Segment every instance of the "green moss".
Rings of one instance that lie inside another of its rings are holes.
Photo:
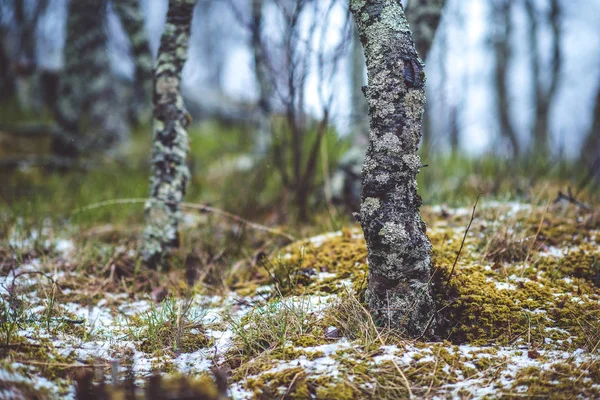
[[[315,244],[309,240],[302,240],[294,243],[278,251],[274,255],[259,262],[255,270],[249,272],[255,279],[245,283],[242,278],[234,287],[239,294],[250,295],[259,287],[259,283],[265,284],[274,283],[278,286],[279,291],[285,295],[314,294],[333,294],[345,291],[348,284],[356,290],[360,290],[366,283],[366,276],[368,269],[366,263],[367,249],[359,227],[355,227],[351,229],[343,229],[340,234],[331,234],[320,243]],[[334,275],[323,278],[319,278],[319,273],[328,273]]]
[[[303,399],[310,398],[310,393],[307,386],[306,378],[307,373],[300,367],[286,369],[276,373],[267,373],[263,374],[258,378],[252,378],[248,379],[245,385],[246,389],[253,391],[259,398],[279,398],[283,394],[285,399]]]
[[[561,363],[554,363],[550,367],[541,369],[536,367],[530,367],[522,369],[517,372],[510,392],[514,393],[518,391],[522,396],[559,399],[572,399],[575,394],[581,398],[597,398],[600,394],[600,389],[595,383],[599,377],[600,368],[596,362],[585,365],[577,366],[573,364]]]
[[[357,393],[356,389],[355,389],[347,383],[343,382],[338,383],[322,387],[317,387],[316,392],[316,396],[318,399],[329,400],[349,400],[356,399]]]

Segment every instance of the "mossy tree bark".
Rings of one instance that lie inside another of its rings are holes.
[[[352,147],[344,156],[347,162],[343,163],[336,171],[333,178],[334,185],[332,189],[334,198],[340,199],[351,208],[360,200],[354,194],[360,192],[360,178],[349,172],[359,167],[363,157],[355,157],[357,153],[364,153],[368,139],[368,123],[366,118],[367,108],[362,92],[364,65],[363,49],[358,38],[353,38],[352,50],[351,79],[352,132],[354,143]],[[445,0],[409,0],[406,10],[406,17],[409,22],[420,58],[423,60],[427,57],[438,29],[445,4]],[[428,143],[430,127],[424,120],[423,133],[423,148],[428,149]]]
[[[162,262],[170,249],[179,247],[178,227],[181,215],[180,204],[184,197],[190,173],[186,163],[189,147],[189,143],[186,128],[190,120],[180,92],[181,73],[187,57],[193,11],[197,0],[169,0],[167,19],[161,39],[154,78],[154,109],[153,132],[152,169],[150,197],[146,205],[146,223],[142,252],[142,256],[147,265],[154,267]]]
[[[368,247],[369,274],[366,298],[371,312],[378,323],[401,330],[410,337],[428,336],[433,332],[434,304],[430,293],[431,245],[425,232],[426,228],[418,210],[423,202],[417,192],[416,176],[421,166],[417,152],[421,134],[422,120],[425,102],[423,65],[418,56],[409,26],[399,0],[351,0],[350,4],[365,51],[368,79],[366,94],[369,106],[370,126],[370,140],[362,172],[361,207],[359,217]]]
[[[151,105],[153,74],[153,61],[150,49],[148,37],[145,27],[143,14],[140,5],[140,0],[117,0],[112,3],[116,12],[120,19],[129,39],[131,47],[131,52],[134,60],[135,72],[134,100],[131,107],[131,113],[130,117],[137,123],[149,118],[151,111]]]

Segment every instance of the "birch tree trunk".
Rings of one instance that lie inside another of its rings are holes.
[[[140,0],[113,0],[113,6],[130,41],[132,55],[134,60],[135,72],[134,100],[131,109],[131,118],[137,123],[149,118],[151,111],[151,103],[153,79],[153,62],[152,55],[150,51],[149,42],[144,23],[144,19],[140,5]]]
[[[143,259],[148,266],[155,267],[161,264],[170,249],[179,247],[178,225],[181,218],[180,204],[183,200],[190,175],[186,162],[189,149],[189,143],[186,128],[190,120],[180,92],[181,73],[187,57],[193,11],[197,0],[170,0],[165,27],[161,38],[154,78],[154,106],[152,168],[150,198],[146,204],[146,225],[142,253]]]
[[[426,228],[418,210],[423,202],[417,192],[416,176],[421,166],[418,152],[425,101],[423,64],[418,57],[413,39],[400,0],[351,0],[350,4],[365,51],[368,79],[366,94],[369,106],[370,126],[370,141],[362,171],[361,207],[359,217],[368,247],[369,274],[366,295],[369,308],[377,322],[402,331],[410,337],[428,336],[432,333],[434,306],[429,287],[431,263],[431,244],[425,232]]]

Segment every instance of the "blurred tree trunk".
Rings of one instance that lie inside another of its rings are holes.
[[[180,204],[184,197],[190,174],[186,161],[189,150],[189,142],[186,130],[190,118],[185,108],[180,91],[181,74],[187,56],[193,11],[197,0],[169,0],[167,18],[160,44],[154,78],[154,110],[153,133],[152,168],[150,198],[146,204],[146,223],[142,253],[143,259],[148,266],[155,267],[161,264],[170,249],[179,247],[178,225],[181,218]]]
[[[148,36],[145,27],[143,14],[140,5],[140,0],[113,0],[113,6],[129,39],[135,67],[135,80],[133,104],[131,105],[130,118],[136,123],[143,121],[150,117],[151,111],[153,72],[153,62],[152,55],[150,50]]]
[[[5,33],[1,26],[0,29],[0,101],[11,97],[14,93],[14,79],[13,72],[10,67],[10,61],[8,56],[6,52],[5,43]]]
[[[116,100],[115,83],[112,78],[110,64],[106,52],[107,38],[104,26],[106,19],[106,0],[89,0],[85,1],[73,1],[69,3],[65,49],[65,65],[60,77],[58,95],[54,109],[55,118],[60,128],[55,135],[52,148],[55,154],[63,157],[74,158],[93,149],[97,152],[108,149],[122,138],[126,133],[122,112]]]
[[[457,155],[459,153],[460,143],[460,128],[458,118],[458,109],[454,104],[449,111],[449,138],[451,150],[453,155]]]
[[[17,73],[15,82],[17,97],[20,107],[24,110],[32,112],[41,110],[43,104],[41,96],[39,94],[41,90],[40,83],[40,75],[37,67],[36,52],[36,31],[39,18],[45,10],[47,6],[47,0],[40,0],[34,3],[27,2],[24,0],[15,0],[13,4],[14,6],[14,19],[18,29],[18,41],[19,45],[17,57],[16,70]]]
[[[593,120],[588,134],[584,141],[581,153],[581,158],[585,164],[585,166],[591,168],[594,166],[599,169],[592,172],[597,176],[600,172],[600,99],[600,85],[597,91],[593,113]]]
[[[550,109],[558,86],[561,64],[561,40],[560,17],[561,11],[557,0],[550,0],[549,22],[552,33],[552,55],[550,69],[550,78],[548,88],[544,90],[541,72],[542,68],[541,61],[538,37],[538,11],[533,0],[525,0],[525,6],[526,12],[529,22],[529,37],[535,99],[535,112],[532,131],[533,133],[533,153],[545,158],[549,153],[550,123]]]
[[[407,18],[415,40],[415,45],[420,58],[425,62],[428,55],[439,25],[445,1],[446,0],[409,0],[406,7],[405,13]]]
[[[517,135],[510,116],[510,102],[508,90],[509,64],[512,57],[511,45],[510,41],[512,33],[512,22],[511,18],[512,10],[512,0],[499,0],[494,2],[492,8],[493,18],[495,18],[495,30],[492,43],[494,47],[495,60],[494,69],[494,80],[496,92],[496,103],[499,123],[500,135],[509,141],[512,153],[514,157],[519,157],[520,153],[520,147]]]
[[[273,91],[273,86],[270,80],[270,76],[267,57],[262,38],[263,18],[263,6],[264,0],[252,0],[252,20],[250,24],[251,36],[251,44],[253,53],[255,74],[259,89],[259,95],[256,138],[255,152],[257,156],[263,156],[268,153],[272,138],[271,125],[271,119]]]
[[[426,228],[418,210],[423,202],[417,192],[416,176],[421,166],[418,151],[425,100],[423,64],[418,57],[412,36],[400,2],[393,0],[351,0],[350,4],[365,51],[368,79],[366,94],[369,105],[370,125],[370,140],[362,173],[361,207],[359,217],[368,247],[369,274],[366,299],[376,322],[402,331],[413,338],[432,334],[431,324],[435,312],[429,286],[431,271],[431,244],[425,232]]]
[[[369,131],[368,120],[368,106],[364,95],[361,88],[366,84],[364,77],[366,68],[364,54],[356,26],[354,26],[353,31],[351,55],[351,80],[350,84],[351,92],[351,127],[351,134],[355,143],[364,148],[368,142]]]

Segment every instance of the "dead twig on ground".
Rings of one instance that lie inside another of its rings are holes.
[[[576,199],[572,192],[571,187],[568,187],[566,194],[561,191],[558,192],[557,196],[552,203],[556,204],[564,201],[574,205],[586,211],[591,211],[592,207],[588,204],[580,201]]]
[[[193,209],[198,211],[207,212],[223,216],[250,227],[256,230],[258,230],[284,237],[292,242],[296,240],[296,238],[290,234],[248,220],[244,218],[226,211],[208,205],[184,202],[179,205],[183,208]],[[90,210],[112,205],[127,204],[143,204],[148,200],[144,198],[124,198],[122,199],[114,199],[91,204],[77,209],[73,211],[72,216]]]
[[[481,196],[480,192],[477,197],[476,201],[473,207],[472,214],[468,225],[464,235],[458,252],[455,259],[452,267],[445,284],[445,288],[448,285],[451,279],[460,256],[464,246],[465,241],[475,216],[476,208],[478,204],[478,202]]]

